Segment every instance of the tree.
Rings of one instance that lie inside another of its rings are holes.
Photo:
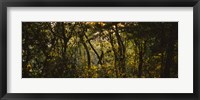
[[[32,77],[57,78],[125,78],[152,78],[156,77],[167,78],[174,78],[178,77],[178,22],[22,22],[22,76],[27,78],[29,77],[34,78]]]

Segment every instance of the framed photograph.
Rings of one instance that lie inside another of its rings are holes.
[[[102,99],[147,100],[199,100],[199,65],[198,61],[199,57],[199,41],[200,5],[199,0],[120,0],[44,0],[31,0],[27,1],[23,0],[5,0],[0,3],[0,11],[1,15],[0,20],[0,82],[0,95],[2,100],[11,100],[48,99],[72,99],[76,100],[89,99]]]

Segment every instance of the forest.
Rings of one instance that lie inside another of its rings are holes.
[[[178,22],[22,22],[22,78],[178,78]]]

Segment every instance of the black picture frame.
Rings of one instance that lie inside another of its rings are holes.
[[[200,0],[1,0],[0,3],[0,96],[1,100],[36,100],[34,99],[41,100],[64,99],[71,100],[101,100],[99,99],[108,100],[112,99],[121,100],[198,100],[200,99],[199,90],[200,77],[199,58],[199,52],[200,48],[199,44],[200,34],[199,36],[200,30]],[[41,94],[39,93],[34,94],[26,93],[7,93],[7,7],[193,7],[193,25],[194,23],[193,42],[194,51],[193,56],[194,60],[193,64],[193,76],[194,80],[193,85],[194,92],[192,93],[100,93],[102,94],[94,93],[75,93],[77,94],[69,93],[64,94],[54,93],[50,93],[52,94],[46,93]]]

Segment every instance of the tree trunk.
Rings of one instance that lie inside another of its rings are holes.
[[[125,77],[126,77],[126,73],[125,62],[125,47],[122,40],[120,35],[119,34],[118,26],[116,25],[119,23],[115,23],[115,29],[116,27],[115,32],[115,33],[119,47],[118,48],[119,53],[120,52],[118,56],[119,57],[118,60],[120,68],[120,76]]]
[[[109,33],[109,38],[111,46],[112,46],[112,50],[114,54],[114,64],[116,75],[117,79],[119,76],[117,75],[119,75],[117,63],[117,57],[118,59],[117,54],[117,53],[113,43],[112,33]]]
[[[22,45],[25,52],[24,59],[25,57],[25,61],[22,62],[22,68],[23,72],[22,73],[22,77],[25,78],[29,77],[29,69],[27,67],[28,63],[30,59],[30,51],[28,46],[28,42],[29,38],[28,40],[28,34],[27,36],[28,32],[26,28],[28,27],[32,27],[27,23],[28,24],[25,23],[21,23],[26,25],[22,25],[23,27],[22,26],[23,32],[22,34],[24,35],[22,35],[25,40],[24,39],[24,44]],[[25,30],[25,34],[24,32]]]
[[[87,57],[87,63],[89,72],[88,73],[89,76],[87,77],[91,77],[90,69],[91,67],[91,63],[90,58],[91,60],[90,55],[90,53],[88,48],[86,44],[83,39],[83,36],[81,36],[80,39],[81,39],[81,43],[82,43],[86,51]]]
[[[84,34],[85,38],[86,36],[87,41],[94,52],[99,60],[98,63],[99,64],[103,65],[102,64],[102,60],[101,62],[102,58],[103,57],[99,56],[99,55],[93,46],[85,33]]]
[[[172,65],[173,61],[172,57],[173,59],[173,47],[174,49],[173,42],[171,41],[169,41],[168,47],[166,53],[166,60],[164,70],[164,76],[165,78],[169,78],[170,76],[170,69]]]
[[[143,62],[143,54],[142,50],[139,50],[139,59],[138,72],[138,78],[141,78],[142,74],[142,70]]]
[[[170,32],[172,34],[169,34],[168,39],[168,43],[166,53],[166,60],[164,70],[164,76],[165,78],[169,78],[170,76],[170,70],[173,65],[174,50],[175,39],[178,38],[174,35],[170,35],[173,34],[178,34],[178,23],[172,23],[172,27],[170,28],[172,28]]]
[[[162,79],[164,77],[164,73],[165,63],[165,53],[164,55],[165,50],[163,48],[161,51],[161,63],[160,76]],[[161,37],[160,40],[160,47],[163,47],[164,44],[165,46],[164,41],[165,35],[163,35],[164,34],[165,28],[164,24],[162,24],[161,27],[161,31],[160,32],[162,35],[159,36]]]

